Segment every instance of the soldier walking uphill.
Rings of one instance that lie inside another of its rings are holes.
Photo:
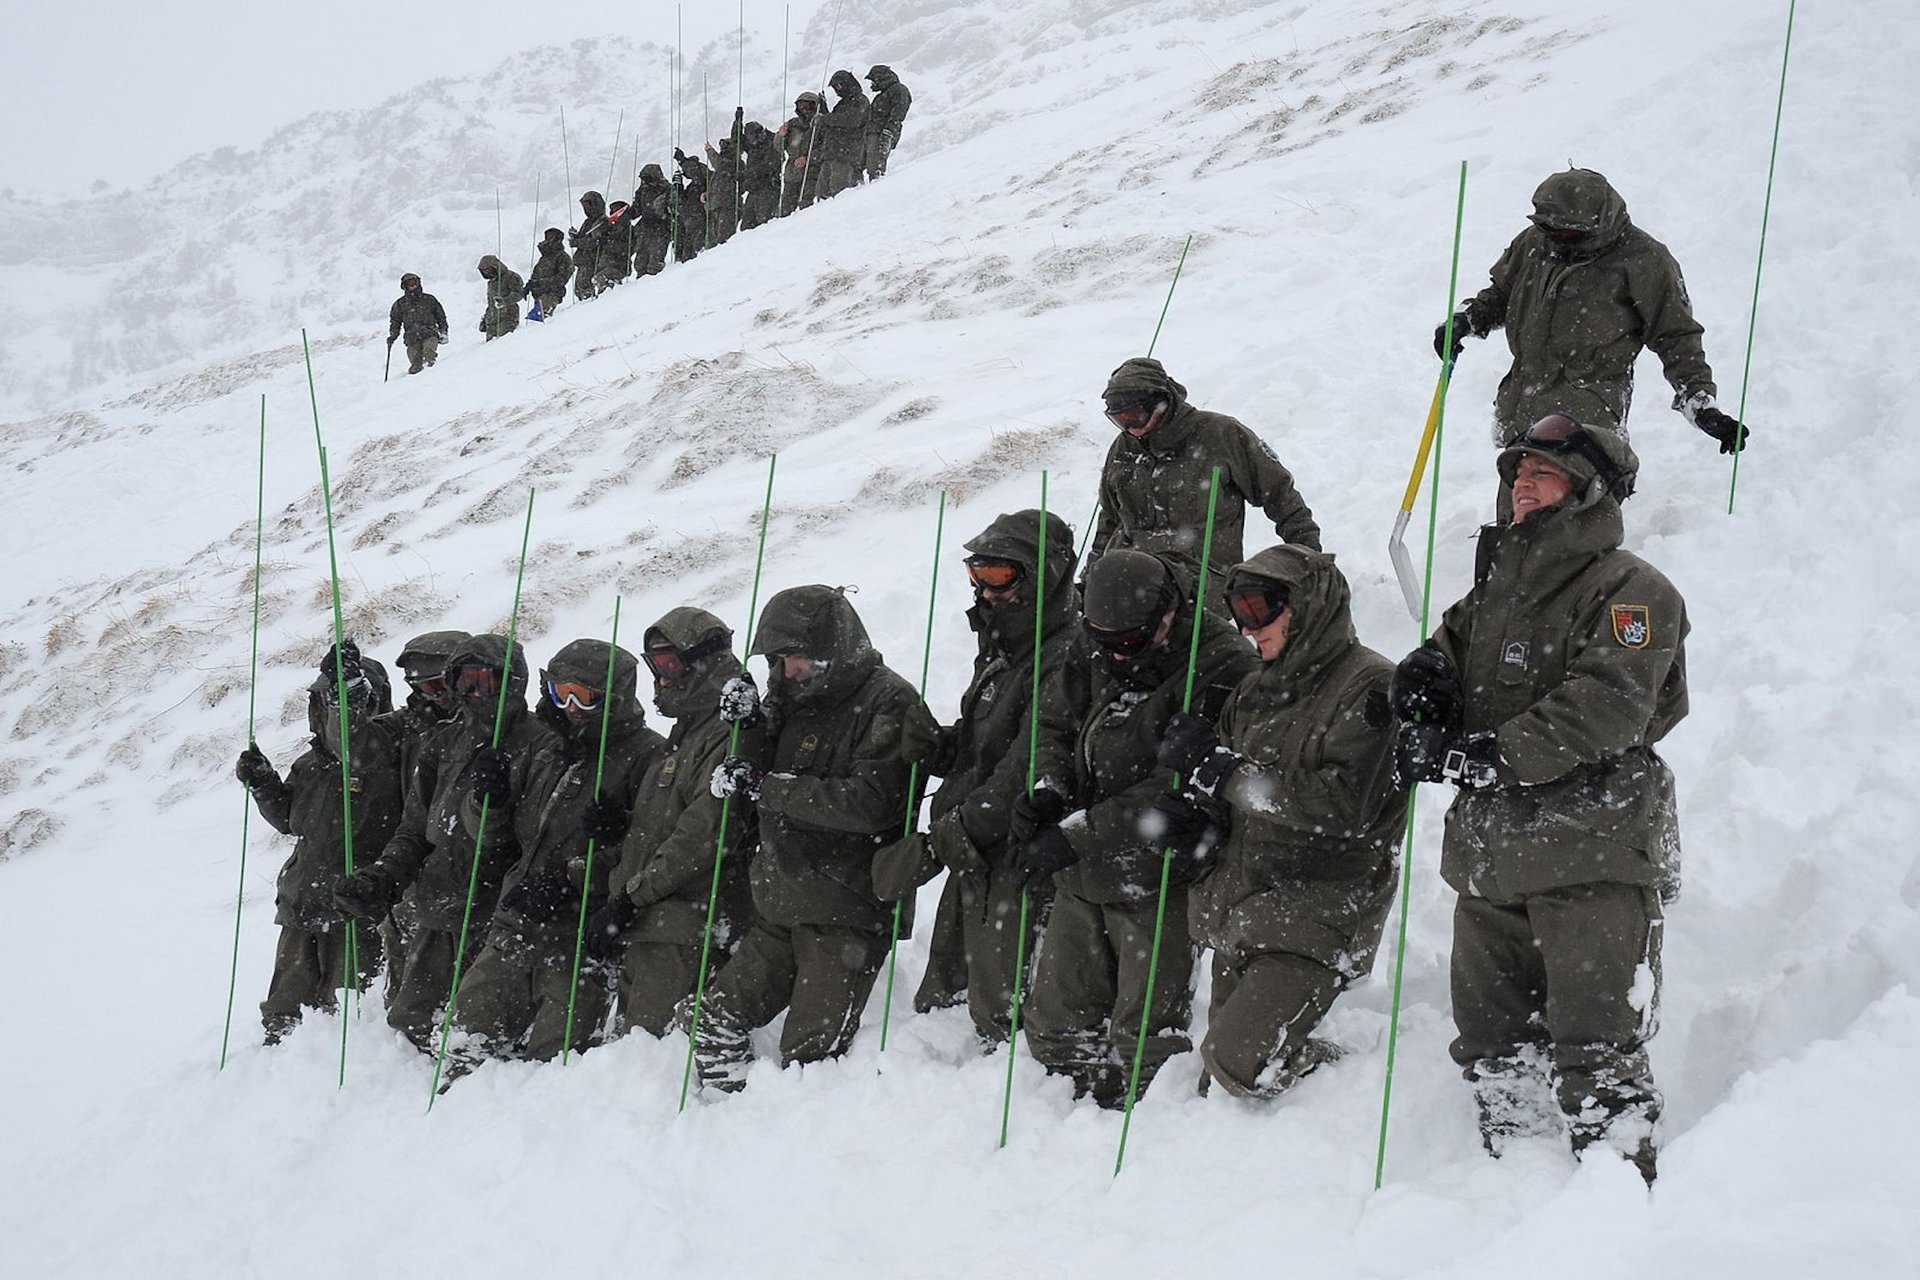
[[[964,996],[983,1045],[1007,1041],[1020,926],[1023,877],[1010,866],[1007,836],[1011,804],[1025,792],[1029,765],[1036,642],[1043,685],[1061,669],[1078,638],[1072,588],[1075,559],[1072,530],[1058,516],[1046,515],[1046,562],[1040,560],[1041,511],[1027,510],[1000,516],[966,546],[975,604],[966,612],[978,645],[972,680],[961,699],[958,721],[941,732],[928,769],[945,780],[933,797],[926,841],[933,863],[949,871],[936,917],[927,971],[914,1002],[922,1011],[956,1003]],[[1051,892],[1044,884],[1030,906],[1025,954],[1029,962]],[[1036,620],[1036,592],[1042,592],[1043,615]]]
[[[816,148],[820,167],[816,177],[818,199],[828,199],[861,181],[866,152],[865,135],[869,101],[852,72],[844,69],[834,73],[828,84],[838,96],[833,108],[818,120],[818,142]]]
[[[414,783],[424,761],[433,758],[427,746],[440,728],[454,718],[458,705],[447,672],[447,661],[467,644],[472,637],[464,631],[432,631],[407,640],[397,661],[409,690],[406,700],[389,718],[400,735],[400,777],[403,794]],[[399,989],[403,982],[405,961],[415,929],[409,902],[396,903],[380,925],[381,944],[386,957],[389,992]],[[381,844],[366,849],[362,860],[369,860],[380,852]],[[421,784],[431,793],[434,783],[430,777]]]
[[[771,673],[765,706],[765,749],[756,759],[730,755],[713,777],[716,790],[755,799],[761,829],[750,872],[757,919],[710,990],[698,1038],[698,1069],[703,1085],[729,1092],[743,1088],[751,1055],[750,1032],[787,1010],[780,1040],[781,1065],[821,1061],[844,1053],[857,1030],[876,975],[888,952],[891,909],[874,893],[871,866],[875,851],[897,838],[909,809],[910,765],[901,742],[929,740],[935,726],[912,685],[885,665],[843,590],[815,584],[781,591],[764,606],[751,651],[768,656]],[[735,697],[728,713],[752,719],[751,698]]]
[[[784,158],[779,216],[787,216],[812,204],[815,198],[813,177],[809,172],[809,161],[814,152],[825,100],[816,92],[806,91],[798,94],[794,106],[795,114],[777,130]]]
[[[448,339],[448,321],[443,307],[436,297],[423,291],[422,279],[415,273],[406,273],[400,279],[402,294],[390,307],[390,328],[387,343],[389,349],[404,331],[406,353],[409,360],[408,374],[415,374],[436,362],[438,346]]]
[[[1393,779],[1394,731],[1386,693],[1394,664],[1358,642],[1350,613],[1350,588],[1330,555],[1282,545],[1264,551],[1229,571],[1223,598],[1242,635],[1255,644],[1262,665],[1228,696],[1216,727],[1199,716],[1174,716],[1162,741],[1158,762],[1186,779],[1186,790],[1169,801],[1173,830],[1195,832],[1203,813],[1228,832],[1216,864],[1191,891],[1190,918],[1194,939],[1214,952],[1208,1030],[1200,1048],[1203,1092],[1214,1081],[1235,1097],[1270,1098],[1339,1053],[1329,1041],[1309,1038],[1339,994],[1371,969],[1395,893],[1395,849],[1406,819],[1407,793]]]
[[[564,299],[567,283],[574,270],[572,260],[565,247],[563,230],[550,226],[537,247],[537,259],[523,292],[523,297],[531,297],[542,318],[549,316],[559,307]]]
[[[561,746],[553,731],[530,715],[526,705],[527,665],[518,645],[509,659],[506,637],[480,634],[449,659],[446,671],[458,700],[457,716],[433,737],[408,785],[403,819],[378,858],[336,884],[333,898],[342,911],[362,919],[377,920],[398,900],[414,919],[415,932],[405,960],[403,982],[388,992],[388,1022],[424,1050],[431,1050],[437,1015],[463,957],[459,946],[471,882],[473,893],[467,952],[475,952],[491,918],[505,871],[519,860],[516,808],[541,798],[529,792],[534,780],[554,773]],[[491,746],[502,681],[507,688],[499,747]],[[483,800],[488,812],[484,843],[476,846],[475,830]]]
[[[1645,1048],[1657,1024],[1663,903],[1677,893],[1678,835],[1672,775],[1654,747],[1687,712],[1684,647],[1688,626],[1683,599],[1662,573],[1622,549],[1621,497],[1631,486],[1638,462],[1622,436],[1551,414],[1498,456],[1499,472],[1512,493],[1512,519],[1482,530],[1472,591],[1447,610],[1434,636],[1396,669],[1391,698],[1401,726],[1397,768],[1407,781],[1452,781],[1460,788],[1446,819],[1441,874],[1457,893],[1452,957],[1453,1055],[1476,1091],[1483,1141],[1495,1156],[1515,1138],[1552,1128],[1549,1071],[1577,1153],[1601,1144],[1629,1158],[1651,1184],[1657,1163],[1653,1128],[1661,1107]]]
[[[345,871],[346,829],[342,798],[340,690],[334,651],[330,648],[308,693],[308,723],[313,739],[283,780],[254,742],[241,753],[235,769],[264,819],[278,832],[295,837],[294,849],[276,877],[276,922],[280,929],[268,994],[260,1006],[266,1044],[278,1043],[310,1008],[331,1011],[337,1007],[336,992],[348,984],[345,918],[332,902],[331,887]],[[377,661],[362,657],[349,639],[344,645],[354,848],[378,850],[395,829],[401,814],[400,733],[383,713],[392,709],[386,672]],[[357,931],[357,964],[352,985],[363,990],[380,967],[380,938],[370,929]]]
[[[1194,857],[1173,859],[1153,1002],[1147,1007],[1147,985],[1164,848],[1201,848],[1200,834],[1173,830],[1160,800],[1171,779],[1156,757],[1162,734],[1183,703],[1194,614],[1193,583],[1177,560],[1122,548],[1105,556],[1087,573],[1082,622],[1086,637],[1043,692],[1038,788],[1014,799],[1009,835],[1013,866],[1037,885],[1052,877],[1054,902],[1027,1012],[1028,1046],[1050,1072],[1072,1077],[1076,1097],[1091,1095],[1103,1108],[1123,1105],[1129,1068],[1143,1019],[1149,1031],[1140,1085],[1143,1092],[1166,1059],[1188,1048],[1194,952],[1188,929],[1188,887],[1200,868]],[[1258,665],[1254,654],[1219,615],[1207,610],[1202,620],[1193,688],[1237,684]]]
[[[573,285],[576,298],[583,300],[594,296],[603,243],[607,232],[607,205],[605,196],[597,191],[589,190],[580,197],[582,220],[580,226],[569,233],[569,242],[573,249],[574,276]]]
[[[1197,569],[1202,549],[1213,467],[1221,468],[1218,510],[1214,526],[1210,580],[1221,581],[1228,567],[1242,560],[1246,505],[1260,506],[1285,542],[1318,550],[1321,532],[1288,471],[1259,436],[1233,417],[1198,409],[1188,402],[1186,389],[1152,358],[1133,358],[1113,371],[1103,395],[1107,417],[1121,431],[1107,453],[1100,484],[1100,517],[1087,554],[1090,563],[1118,547],[1178,556]],[[1207,607],[1220,608],[1217,596]]]
[[[742,137],[745,147],[745,162],[742,170],[741,215],[740,226],[742,230],[754,229],[775,217],[779,211],[783,155],[780,138],[758,121],[749,121],[743,126]]]
[[[1654,350],[1675,393],[1673,406],[1728,453],[1744,446],[1748,430],[1717,406],[1715,385],[1679,266],[1665,246],[1631,223],[1623,200],[1600,173],[1573,168],[1547,178],[1534,192],[1531,225],[1519,234],[1492,268],[1490,285],[1466,302],[1454,320],[1454,355],[1458,355],[1464,335],[1482,337],[1504,327],[1514,362],[1495,393],[1495,443],[1510,445],[1541,415],[1564,411],[1589,424],[1618,428],[1625,424],[1630,405],[1634,362],[1644,347]],[[1444,352],[1445,324],[1435,332],[1435,353]]]
[[[721,853],[721,882],[709,965],[716,968],[738,941],[752,915],[747,867],[756,829],[753,805],[744,795],[735,795],[728,806],[724,851],[719,846],[722,802],[710,782],[728,751],[733,726],[721,718],[721,704],[730,688],[753,689],[732,649],[732,634],[717,617],[701,609],[680,606],[646,629],[642,655],[652,674],[656,707],[674,722],[663,749],[636,788],[629,831],[623,844],[612,848],[610,895],[588,923],[587,946],[596,959],[619,966],[617,1030],[638,1026],[658,1038],[673,1026],[675,1008],[696,988],[717,851]],[[760,751],[758,730],[742,733],[742,753],[752,757]]]
[[[478,261],[478,273],[487,282],[485,310],[478,327],[488,342],[516,329],[520,321],[519,302],[524,292],[524,280],[494,255],[488,253]]]
[[[638,276],[658,275],[663,269],[671,240],[671,232],[674,216],[669,203],[676,197],[659,164],[650,163],[642,167],[628,217],[635,225],[634,273]]]
[[[864,165],[866,178],[870,181],[886,174],[889,155],[899,143],[903,123],[911,106],[911,93],[889,66],[878,63],[870,68],[866,78],[873,91],[863,130]]]
[[[580,639],[562,647],[542,674],[535,718],[555,733],[561,748],[550,760],[556,771],[531,783],[527,800],[511,811],[520,857],[502,878],[500,898],[483,949],[462,984],[457,1020],[473,1037],[460,1051],[463,1064],[484,1056],[551,1060],[567,1046],[577,1053],[589,1046],[607,1011],[607,982],[589,966],[583,966],[577,991],[572,985],[581,906],[601,906],[643,775],[662,753],[663,739],[648,727],[637,695],[638,663],[630,652],[596,639]],[[588,841],[594,844],[592,875],[587,874]],[[572,991],[571,1041],[566,1037]],[[610,655],[613,687],[606,687]],[[605,726],[605,756],[599,754]]]

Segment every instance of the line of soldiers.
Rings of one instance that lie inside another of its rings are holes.
[[[519,327],[521,301],[532,299],[529,320],[540,321],[563,305],[570,284],[575,299],[588,300],[627,280],[661,273],[669,256],[682,263],[745,232],[884,175],[911,105],[911,93],[889,65],[876,64],[866,73],[871,99],[850,70],[837,70],[828,82],[836,97],[830,109],[821,93],[806,91],[796,97],[793,116],[773,131],[736,108],[730,137],[705,145],[706,160],[674,148],[675,175],[670,182],[657,162],[641,167],[632,201],[612,201],[595,189],[580,196],[581,223],[570,229],[548,228],[535,248],[532,270],[524,279],[493,254],[481,257],[477,268],[488,289],[479,329],[488,342]],[[445,309],[412,272],[401,277],[402,296],[390,307],[389,350],[404,332],[409,375],[432,365],[448,336]]]
[[[1498,519],[1482,531],[1473,586],[1420,647],[1396,664],[1358,640],[1347,585],[1288,469],[1247,425],[1196,406],[1156,359],[1131,358],[1112,372],[1101,401],[1117,433],[1101,473],[1101,515],[1082,566],[1066,523],[1035,509],[1002,514],[966,544],[976,662],[952,723],[941,723],[881,657],[843,587],[797,586],[768,600],[747,649],[769,662],[764,698],[718,617],[686,605],[646,629],[640,656],[585,638],[554,655],[528,713],[526,660],[501,637],[429,633],[399,655],[411,695],[390,713],[385,670],[348,648],[343,672],[330,652],[309,698],[313,743],[283,781],[252,743],[237,767],[269,822],[300,837],[279,884],[281,939],[264,1015],[269,1042],[347,983],[343,921],[382,921],[390,1023],[426,1049],[460,968],[455,1075],[488,1056],[547,1058],[629,1030],[694,1030],[691,995],[712,963],[695,1043],[701,1084],[723,1093],[745,1087],[753,1031],[784,1014],[782,1065],[838,1056],[855,1035],[891,937],[910,934],[916,889],[946,872],[916,1010],[964,1004],[983,1050],[1010,1039],[1018,980],[1032,1055],[1102,1107],[1124,1105],[1137,1042],[1141,1089],[1188,1047],[1195,963],[1211,950],[1212,984],[1199,1087],[1273,1099],[1342,1051],[1316,1031],[1341,993],[1372,970],[1394,894],[1411,787],[1452,783],[1441,872],[1455,892],[1452,1055],[1473,1087],[1487,1150],[1564,1128],[1575,1150],[1615,1150],[1653,1181],[1660,1100],[1645,1052],[1657,1020],[1663,909],[1679,888],[1674,781],[1655,746],[1687,712],[1684,601],[1663,574],[1619,546],[1639,464],[1620,426],[1638,348],[1657,341],[1694,425],[1738,450],[1746,429],[1712,416],[1713,385],[1671,256],[1632,226],[1606,180],[1578,169],[1542,184],[1534,217],[1465,312],[1481,330],[1508,323],[1517,363],[1501,389]],[[337,706],[347,699],[356,846],[374,856],[344,877]],[[1269,518],[1280,544],[1245,554],[1247,507]],[[669,735],[648,728],[636,686],[643,661]],[[467,956],[456,955],[470,876],[477,927]],[[1511,415],[1577,402],[1598,422],[1553,409],[1509,434]],[[354,982],[370,980],[379,949],[363,945]],[[922,782],[939,779],[922,829]],[[589,961],[574,980],[576,929]]]

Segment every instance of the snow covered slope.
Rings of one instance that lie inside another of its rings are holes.
[[[1580,1167],[1549,1145],[1488,1162],[1446,1050],[1449,898],[1435,874],[1442,792],[1422,795],[1387,1187],[1371,1191],[1389,992],[1386,966],[1337,1008],[1330,1028],[1354,1053],[1270,1109],[1191,1096],[1192,1059],[1175,1062],[1136,1114],[1125,1175],[1110,1177],[1118,1126],[1019,1059],[1010,1149],[995,1152],[1004,1058],[972,1058],[963,1014],[909,1015],[925,940],[903,945],[890,1047],[878,1054],[879,995],[848,1058],[801,1072],[757,1067],[743,1096],[675,1115],[684,1043],[632,1037],[561,1067],[487,1066],[425,1114],[430,1067],[390,1036],[371,1005],[351,1023],[346,1088],[336,1088],[340,1023],[312,1020],[273,1053],[254,1046],[281,843],[252,825],[232,1060],[217,1073],[243,798],[229,772],[246,732],[255,432],[264,394],[269,436],[258,737],[283,767],[300,745],[304,682],[328,635],[327,558],[298,322],[309,324],[351,629],[383,658],[419,629],[504,627],[528,489],[537,490],[521,629],[535,659],[606,627],[619,594],[626,637],[678,602],[702,602],[744,627],[766,458],[779,451],[765,588],[844,581],[896,669],[917,674],[939,491],[949,493],[928,699],[950,716],[971,656],[959,544],[999,512],[1049,499],[1080,526],[1108,436],[1096,399],[1109,369],[1147,346],[1185,236],[1194,243],[1156,351],[1201,403],[1253,423],[1291,466],[1353,583],[1362,639],[1394,655],[1415,644],[1383,548],[1435,375],[1428,334],[1444,313],[1458,161],[1470,163],[1461,287],[1476,288],[1544,175],[1570,160],[1602,170],[1684,264],[1727,404],[1737,399],[1784,13],[1740,3],[1489,4],[846,0],[833,64],[897,66],[916,99],[893,177],[481,349],[470,260],[493,247],[492,174],[552,169],[550,108],[568,94],[570,123],[656,94],[656,46],[531,50],[482,83],[427,85],[363,116],[316,118],[258,149],[180,170],[150,252],[216,191],[258,188],[205,243],[214,274],[135,255],[88,278],[148,278],[140,307],[72,318],[100,341],[86,363],[8,332],[1,380],[31,416],[0,426],[8,589],[0,600],[0,926],[10,1050],[0,1071],[0,1228],[17,1274],[545,1274],[563,1266],[701,1275],[1115,1274],[1877,1276],[1910,1270],[1920,1117],[1904,1078],[1920,1042],[1920,894],[1911,781],[1920,685],[1907,659],[1920,535],[1904,493],[1919,402],[1902,311],[1920,278],[1912,6],[1877,0],[1800,15],[1748,412],[1756,431],[1730,518],[1724,461],[1674,413],[1648,360],[1632,425],[1644,465],[1628,538],[1688,594],[1694,714],[1668,742],[1681,791],[1687,889],[1668,923],[1665,1028],[1653,1052],[1670,1107],[1662,1181],[1650,1199],[1626,1168]],[[1455,383],[1443,466],[1436,599],[1460,593],[1493,490],[1486,422],[1501,351],[1472,343]],[[455,339],[429,376],[379,381],[390,279],[411,265],[451,307]],[[795,44],[793,90],[816,79],[829,40],[826,13]],[[523,253],[536,207],[505,191],[508,249]],[[777,29],[748,33],[768,85]]]

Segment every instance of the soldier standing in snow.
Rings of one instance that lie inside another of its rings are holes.
[[[809,160],[813,153],[824,101],[821,95],[812,91],[804,91],[797,96],[794,106],[795,114],[776,131],[785,157],[779,211],[782,218],[812,204],[815,197],[813,176],[809,173]]]
[[[1177,830],[1196,828],[1187,811],[1196,804],[1228,832],[1217,863],[1191,891],[1190,920],[1195,940],[1213,949],[1211,1004],[1202,1047],[1203,1089],[1215,1081],[1234,1097],[1273,1098],[1340,1051],[1329,1041],[1309,1038],[1339,994],[1370,970],[1394,899],[1396,847],[1406,820],[1407,791],[1393,783],[1393,723],[1386,696],[1393,663],[1358,642],[1350,613],[1350,588],[1330,555],[1279,545],[1230,570],[1223,595],[1239,631],[1256,646],[1262,666],[1233,689],[1215,726],[1200,716],[1176,715],[1163,738],[1158,762],[1186,780],[1186,791],[1163,800]]]
[[[653,676],[655,705],[674,722],[663,748],[636,789],[627,839],[609,850],[612,872],[607,902],[588,922],[586,943],[592,956],[619,966],[616,1031],[639,1027],[660,1038],[672,1028],[675,1009],[697,986],[723,801],[712,793],[711,778],[727,753],[733,727],[721,718],[721,701],[730,683],[745,680],[745,669],[731,651],[732,634],[718,618],[702,609],[679,606],[646,629],[642,656]],[[756,829],[753,805],[744,795],[735,795],[728,808],[721,883],[709,960],[710,975],[738,943],[752,915],[747,867]],[[755,755],[759,735],[750,729],[742,734],[742,754]]]
[[[520,322],[519,303],[524,291],[524,280],[494,255],[488,254],[480,259],[477,267],[479,275],[486,281],[486,307],[478,327],[488,342],[515,330]]]
[[[743,126],[742,137],[745,147],[745,163],[742,171],[741,230],[754,229],[772,219],[779,212],[782,154],[779,138],[758,121],[749,121]]]
[[[596,294],[604,293],[630,277],[634,245],[636,239],[632,207],[627,202],[615,200],[609,207],[604,230],[600,244],[595,289]]]
[[[715,790],[755,801],[760,840],[749,871],[758,918],[709,991],[696,1049],[702,1086],[730,1092],[742,1089],[752,1056],[751,1032],[786,1011],[780,1042],[781,1065],[821,1061],[844,1053],[858,1029],[875,978],[888,953],[892,909],[874,893],[871,867],[875,852],[898,837],[909,811],[910,764],[902,740],[928,741],[935,726],[912,684],[886,667],[843,589],[814,584],[781,591],[766,603],[754,635],[752,652],[768,656],[771,674],[764,710],[766,748],[758,757],[728,756],[713,776]],[[761,711],[751,698],[731,697],[727,713],[749,721]]]
[[[708,218],[706,200],[709,184],[709,172],[706,165],[696,157],[689,157],[680,148],[674,148],[674,156],[678,169],[674,185],[678,206],[675,253],[676,262],[690,261],[708,246]]]
[[[346,827],[342,799],[340,682],[331,648],[309,690],[308,717],[312,741],[283,780],[255,743],[248,743],[235,768],[263,818],[276,830],[297,840],[276,881],[276,923],[281,927],[268,994],[260,1007],[267,1045],[278,1043],[309,1008],[331,1011],[337,1007],[336,992],[348,984],[345,917],[332,901],[331,886],[345,870]],[[383,846],[401,818],[400,734],[383,713],[391,709],[386,670],[348,641],[344,644],[354,846],[370,855]],[[356,987],[363,989],[380,967],[380,938],[373,929],[358,930]]]
[[[1169,376],[1159,361],[1144,357],[1127,360],[1113,372],[1103,394],[1107,417],[1120,431],[1107,453],[1100,482],[1100,516],[1087,553],[1089,565],[1118,547],[1177,556],[1197,570],[1204,539],[1213,467],[1220,466],[1220,490],[1213,536],[1209,580],[1222,581],[1227,568],[1242,560],[1246,505],[1260,506],[1285,542],[1318,550],[1321,533],[1291,474],[1259,436],[1233,417],[1200,409],[1188,403],[1186,388]],[[1209,608],[1221,608],[1217,597],[1206,602]]]
[[[1102,1108],[1123,1106],[1133,1054],[1143,1021],[1148,1029],[1140,1085],[1143,1092],[1167,1059],[1188,1049],[1194,951],[1188,928],[1188,887],[1199,870],[1205,818],[1178,830],[1157,804],[1170,780],[1156,753],[1169,720],[1181,710],[1196,610],[1193,581],[1174,559],[1123,548],[1109,553],[1086,574],[1081,642],[1043,692],[1036,791],[1013,799],[1008,836],[1013,866],[1034,886],[1051,879],[1055,895],[1026,1017],[1029,1048],[1048,1071],[1072,1078],[1076,1097],[1091,1095]],[[1237,684],[1258,665],[1254,653],[1218,614],[1203,612],[1193,688]],[[1151,1007],[1146,992],[1163,861],[1165,849],[1176,850],[1165,905],[1165,925]]]
[[[574,276],[573,285],[576,298],[582,300],[594,296],[602,249],[607,230],[607,205],[605,195],[589,189],[579,200],[583,215],[580,226],[569,233],[569,242],[573,247]]]
[[[573,264],[564,244],[564,233],[559,227],[547,228],[537,249],[538,258],[522,296],[533,298],[542,317],[549,316],[559,307],[564,298],[567,283],[573,272]]]
[[[867,81],[874,92],[865,121],[863,137],[865,175],[870,180],[885,175],[889,156],[900,140],[902,126],[911,104],[911,93],[889,66],[876,63],[867,74]]]
[[[513,810],[520,859],[507,870],[484,947],[462,984],[457,1020],[475,1039],[461,1047],[461,1063],[472,1065],[482,1056],[552,1060],[566,1047],[577,1053],[590,1045],[607,1013],[607,983],[590,968],[583,966],[577,990],[572,983],[582,897],[591,910],[603,902],[642,776],[662,752],[663,739],[646,725],[644,710],[636,695],[638,663],[630,652],[596,639],[580,639],[563,646],[543,673],[535,718],[552,730],[563,745],[552,775],[534,781],[530,799]],[[595,842],[592,880],[585,878],[588,840]],[[612,689],[605,688],[610,654],[613,673]]]
[[[389,349],[404,331],[409,374],[415,374],[436,362],[438,346],[448,338],[446,313],[437,298],[424,292],[421,279],[416,273],[406,273],[400,279],[402,294],[390,307],[390,329],[387,344]]]
[[[1490,285],[1465,303],[1453,321],[1454,355],[1459,355],[1464,335],[1482,337],[1504,327],[1514,362],[1495,393],[1495,439],[1508,446],[1544,413],[1565,412],[1590,425],[1623,428],[1630,406],[1634,362],[1644,347],[1654,350],[1675,393],[1673,406],[1728,453],[1743,447],[1749,430],[1716,405],[1716,388],[1679,266],[1666,247],[1630,222],[1624,201],[1600,173],[1576,167],[1549,177],[1534,191],[1531,221],[1493,266]],[[1435,330],[1435,352],[1444,356],[1446,325]]]
[[[1655,1174],[1654,1126],[1661,1108],[1645,1049],[1657,1023],[1663,907],[1678,891],[1678,832],[1672,775],[1654,747],[1687,712],[1684,647],[1688,624],[1682,596],[1659,571],[1622,549],[1621,495],[1629,490],[1639,463],[1623,437],[1556,414],[1542,419],[1498,457],[1499,471],[1512,496],[1512,518],[1482,530],[1472,591],[1447,610],[1432,639],[1399,663],[1390,698],[1401,724],[1396,767],[1405,782],[1451,780],[1460,790],[1447,816],[1441,874],[1457,893],[1452,958],[1453,1056],[1476,1091],[1483,1142],[1496,1156],[1511,1139],[1552,1129],[1551,1073],[1576,1153],[1602,1143],[1633,1162],[1650,1184]]]
[[[711,180],[706,199],[706,207],[710,223],[709,243],[717,245],[728,241],[738,228],[740,219],[740,193],[744,184],[743,109],[736,107],[732,134],[715,145],[708,142],[705,149],[710,161]]]
[[[676,197],[659,164],[649,163],[641,169],[628,218],[635,221],[635,242],[634,271],[637,276],[651,276],[662,272],[670,245],[673,215],[668,204]]]
[[[836,103],[819,121],[817,191],[817,199],[828,199],[862,180],[869,101],[852,72],[844,69],[834,73],[828,84],[838,96]]]

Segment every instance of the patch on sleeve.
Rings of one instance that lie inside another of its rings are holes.
[[[1651,626],[1648,606],[1635,604],[1612,604],[1610,608],[1612,631],[1615,639],[1621,646],[1632,649],[1646,648],[1651,643]]]

